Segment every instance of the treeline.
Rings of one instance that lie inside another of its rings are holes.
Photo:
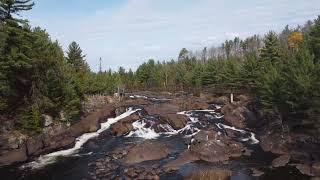
[[[261,109],[266,113],[278,114],[284,122],[290,121],[290,124],[303,125],[312,129],[319,129],[320,123],[320,15],[314,22],[308,21],[305,25],[290,29],[287,25],[282,32],[278,34],[272,31],[268,33],[263,37],[256,35],[242,40],[239,38],[227,41],[218,47],[205,48],[197,52],[191,52],[184,48],[179,53],[178,61],[161,62],[152,60],[142,64],[134,74],[134,82],[130,82],[127,86],[136,89],[170,90],[173,91],[178,90],[201,91],[209,88],[232,89],[250,89],[252,93],[256,96]]]
[[[92,72],[85,60],[85,56],[80,47],[76,42],[72,42],[65,53],[57,41],[53,41],[47,32],[39,27],[32,28],[29,24],[27,20],[17,18],[21,12],[31,10],[35,4],[30,0],[19,1],[17,0],[0,0],[0,125],[6,120],[14,120],[16,128],[30,132],[41,132],[42,115],[51,115],[56,121],[72,122],[78,120],[82,114],[86,95],[91,94],[111,94],[116,92],[117,88],[126,85],[133,88],[129,82],[134,82],[133,78],[134,74],[132,71],[126,72],[124,68],[120,68],[118,72],[107,71],[103,72]]]
[[[81,116],[83,104],[86,94],[102,92],[112,92],[116,86],[117,76],[113,73],[111,77],[108,73],[94,73],[90,71],[89,67],[85,61],[85,56],[77,43],[73,42],[70,45],[65,55],[63,50],[57,41],[53,41],[47,32],[39,27],[33,28],[28,24],[27,20],[17,18],[19,14],[23,11],[31,10],[34,4],[31,0],[17,1],[19,0],[1,0],[0,3],[0,116],[1,124],[7,120],[14,120],[15,127],[30,132],[41,132],[42,115],[50,115],[55,119],[61,121],[70,122],[76,120]]]
[[[177,60],[161,61],[150,60],[139,66],[136,72],[128,71],[121,67],[116,71],[92,72],[85,60],[85,56],[77,43],[72,41],[65,54],[57,41],[53,41],[45,30],[38,27],[32,29],[27,21],[15,18],[17,13],[32,9],[34,3],[30,0],[21,1],[15,0],[0,0],[0,118],[14,119],[17,127],[28,131],[41,131],[41,115],[48,114],[58,120],[69,122],[78,119],[81,115],[85,94],[111,94],[117,91],[118,87],[129,90],[155,90],[178,91],[182,90],[200,92],[211,87],[223,89],[249,89],[256,96],[261,108],[267,113],[271,112],[279,114],[284,120],[294,121],[299,125],[303,124],[307,126],[318,128],[320,119],[320,17],[314,21],[308,21],[305,25],[290,29],[287,25],[281,33],[270,32],[263,37],[256,35],[243,39],[237,38],[225,41],[222,45],[216,47],[204,48],[200,51],[192,52],[184,48],[180,52]]]

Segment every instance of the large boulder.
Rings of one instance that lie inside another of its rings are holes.
[[[170,126],[176,130],[183,129],[181,128],[185,127],[188,121],[188,117],[184,115],[176,114],[168,114],[163,116],[160,118],[167,122]]]
[[[140,119],[140,117],[139,115],[135,113],[130,116],[126,117],[127,118],[122,119],[113,125],[111,129],[112,133],[116,136],[121,136],[133,130],[133,126],[132,123]]]
[[[215,131],[201,131],[196,135],[195,136],[193,142],[190,147],[190,151],[197,155],[200,159],[209,162],[223,162],[229,160],[229,158],[234,157],[239,157],[243,155],[247,155],[248,149],[240,143],[233,140],[227,136],[223,134],[219,133]]]
[[[267,133],[261,136],[260,137],[260,145],[264,151],[269,152],[271,152],[277,154],[287,154],[290,152],[290,148],[287,142],[287,140],[280,138],[282,137],[281,134],[277,133],[273,133],[271,134]]]
[[[80,119],[80,121],[72,125],[70,128],[71,133],[73,137],[77,137],[85,133],[98,131],[97,130],[100,128],[100,123],[107,121],[107,119],[113,117],[115,114],[115,108],[111,105],[106,105],[106,106],[102,108],[97,111],[91,113],[87,116]]]
[[[243,128],[255,126],[258,122],[258,119],[255,114],[246,107],[238,104],[233,104],[231,103],[224,106],[221,111],[224,115],[224,119],[228,122],[233,126],[237,128],[243,129]]]
[[[69,135],[71,134],[68,133],[57,136],[53,137],[52,136],[52,141],[48,143],[47,141],[45,144],[46,149],[48,149],[48,152],[56,150],[61,149],[72,146],[74,145],[76,138]]]
[[[167,157],[169,153],[169,149],[168,148],[165,144],[151,141],[145,141],[143,142],[138,144],[132,147],[126,155],[123,160],[124,163],[129,164],[136,164],[141,162],[153,160],[158,160]]]
[[[224,162],[228,160],[232,157],[239,157],[243,155],[249,155],[250,151],[244,146],[240,143],[233,140],[227,136],[223,134],[217,132],[213,130],[208,131],[201,131],[196,135],[194,137],[191,142],[189,149],[183,153],[175,160],[168,163],[164,166],[167,171],[176,170],[183,165],[192,162],[199,160],[210,162]]]

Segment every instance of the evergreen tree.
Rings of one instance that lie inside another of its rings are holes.
[[[80,47],[76,42],[72,42],[68,47],[67,54],[67,60],[68,62],[76,72],[81,71],[87,71],[89,70],[88,66],[84,60],[85,56],[82,51]]]
[[[31,10],[34,5],[34,1],[33,3],[32,0],[0,0],[0,20],[4,21],[5,20],[9,19],[13,19],[12,15],[20,15],[18,12]]]
[[[263,49],[261,51],[260,57],[263,62],[267,62],[276,63],[280,61],[281,56],[279,44],[279,40],[276,33],[272,31],[270,31],[265,37],[264,43],[265,45]]]
[[[319,63],[320,63],[320,16],[318,16],[318,18],[314,21],[314,25],[311,28],[309,36],[310,40],[310,43],[311,49],[315,56],[315,61]]]

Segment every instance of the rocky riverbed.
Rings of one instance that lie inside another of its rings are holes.
[[[19,161],[29,161],[6,166],[0,169],[0,175],[6,179],[273,179],[308,179],[320,176],[319,153],[319,147],[317,143],[310,143],[306,140],[304,144],[300,141],[307,139],[306,135],[279,131],[277,125],[270,126],[262,121],[261,115],[250,98],[244,95],[237,96],[235,102],[229,104],[229,99],[223,96],[203,95],[197,97],[182,93],[177,94],[141,92],[128,94],[123,102],[103,106],[96,111],[92,111],[78,123],[67,128],[62,132],[51,135],[47,141],[44,134],[22,142],[15,148],[27,153],[17,159],[11,157],[16,157],[16,152],[3,153],[0,157],[0,161],[4,165]],[[303,149],[303,145],[309,145],[308,152]],[[38,154],[46,154],[39,157]]]

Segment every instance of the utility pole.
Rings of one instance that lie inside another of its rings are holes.
[[[99,73],[102,73],[102,58],[100,56],[99,64],[100,62],[99,67]]]

